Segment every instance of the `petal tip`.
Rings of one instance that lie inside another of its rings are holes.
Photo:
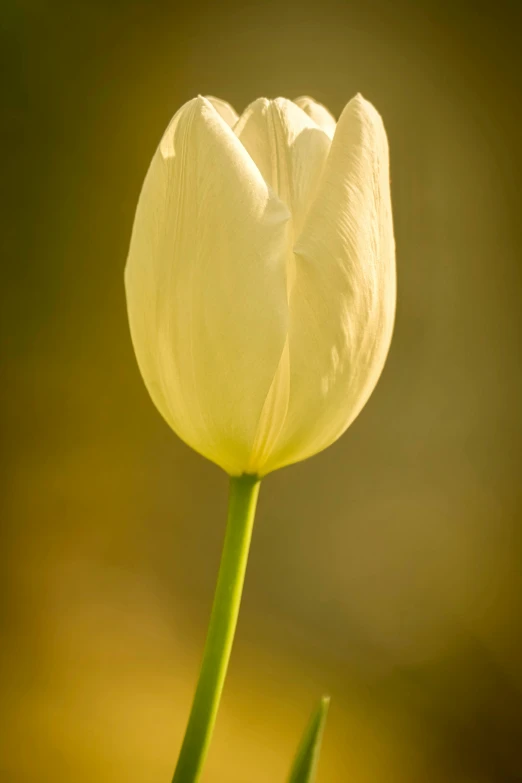
[[[383,119],[376,107],[360,93],[357,93],[348,103],[345,107],[339,119],[339,125],[343,126],[346,122],[351,123],[355,122],[359,126],[366,129],[372,133],[376,133],[381,136],[386,135]]]
[[[316,125],[326,132],[331,139],[335,131],[336,123],[336,119],[324,105],[306,94],[294,99],[293,104],[297,106],[302,111],[315,122]]]
[[[205,99],[211,104],[214,109],[230,127],[234,126],[238,119],[238,114],[232,105],[223,99],[210,95],[205,95]]]
[[[348,102],[346,109],[350,109],[351,111],[363,114],[375,116],[380,116],[374,105],[359,92],[357,92],[355,96]]]
[[[312,107],[315,106],[319,106],[326,109],[326,108],[323,104],[316,100],[312,97],[308,95],[302,95],[292,100],[301,108],[303,108],[306,106]]]

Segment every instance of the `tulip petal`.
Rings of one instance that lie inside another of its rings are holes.
[[[321,128],[332,138],[335,132],[336,126],[336,120],[324,105],[307,96],[300,96],[293,101],[298,106]]]
[[[342,434],[364,406],[380,376],[391,341],[396,298],[395,256],[389,181],[388,143],[382,121],[375,108],[359,95],[346,106],[339,120],[316,200],[309,212],[301,234],[295,245],[296,277],[291,299],[289,344],[290,348],[290,395],[287,417],[276,448],[264,468],[266,472],[305,458],[327,447]]]
[[[258,167],[261,174],[267,183],[288,206],[292,214],[295,235],[299,232],[308,209],[316,194],[318,184],[330,147],[330,140],[326,133],[315,124],[308,115],[292,102],[283,98],[272,100],[261,98],[249,105],[236,124],[234,131]]]
[[[234,108],[227,102],[213,96],[206,96],[206,98],[214,107],[224,121],[232,128],[233,128],[238,119],[238,115]]]
[[[288,304],[286,282],[289,213],[285,205],[270,191],[245,149],[209,101],[200,97],[182,106],[166,131],[148,171],[138,203],[125,275],[131,334],[140,369],[152,399],[168,423],[187,444],[234,475],[242,474],[251,460],[252,445],[258,436],[260,418],[284,349],[288,330]]]

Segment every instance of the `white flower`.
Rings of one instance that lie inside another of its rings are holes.
[[[185,104],[174,116],[161,141],[147,173],[138,204],[125,275],[131,334],[140,370],[153,401],[170,426],[189,445],[232,475],[265,473],[316,454],[336,440],[360,412],[378,381],[391,341],[396,300],[395,259],[389,183],[388,144],[382,121],[374,107],[359,95],[348,103],[337,123],[325,108],[310,98],[255,100],[238,119],[231,106],[217,99],[198,97]]]

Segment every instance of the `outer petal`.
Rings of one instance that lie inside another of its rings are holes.
[[[285,258],[288,210],[269,190],[247,152],[207,99],[197,98],[180,109],[167,129],[146,176],[137,209],[126,270],[127,302],[133,343],[143,378],[158,409],[183,441],[233,474],[245,471],[258,431],[260,416],[285,345],[288,323]]]
[[[297,105],[320,127],[332,138],[335,132],[336,126],[336,120],[325,106],[315,101],[308,96],[301,96],[293,101]]]
[[[372,105],[358,95],[348,104],[339,120],[317,198],[309,213],[301,235],[296,244],[296,279],[291,301],[290,346],[290,397],[287,417],[276,448],[263,468],[265,472],[305,458],[327,447],[342,434],[364,406],[381,373],[391,340],[396,302],[395,258],[389,182],[388,146],[382,120]]]
[[[214,107],[218,112],[222,118],[230,127],[234,127],[234,126],[238,119],[238,115],[234,108],[227,102],[213,96],[206,96],[206,98]]]
[[[234,128],[236,134],[258,167],[264,179],[288,206],[292,214],[295,234],[299,232],[306,213],[317,192],[317,187],[330,147],[330,139],[308,116],[291,101],[283,98],[272,100],[261,98],[249,105]]]

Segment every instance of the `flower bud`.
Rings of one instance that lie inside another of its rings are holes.
[[[347,104],[337,123],[326,109],[309,98],[255,100],[239,118],[228,104],[215,98],[197,98],[186,103],[172,119],[152,160],[139,198],[125,274],[127,301],[132,339],[140,370],[154,403],[171,427],[187,444],[234,476],[246,473],[262,475],[315,454],[334,442],[357,416],[377,383],[390,345],[396,301],[395,258],[389,182],[388,146],[382,120],[373,106],[358,95]]]

